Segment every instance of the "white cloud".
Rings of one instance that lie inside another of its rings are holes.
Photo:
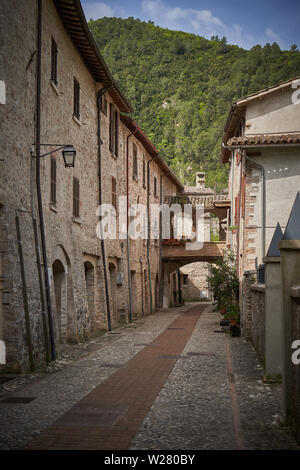
[[[142,0],[142,12],[148,16],[153,21],[161,26],[171,29],[178,29],[191,32],[202,35],[216,34],[216,29],[222,29],[226,26],[223,23],[218,17],[214,16],[210,10],[198,10],[190,8],[175,7],[171,7],[167,5],[160,0]]]
[[[218,17],[213,14],[211,10],[203,9],[204,10],[190,8],[178,7],[172,7],[163,2],[163,0],[143,0],[141,3],[141,10],[145,16],[153,21],[158,25],[169,29],[185,31],[206,37],[207,38],[217,35],[221,38],[225,36],[230,44],[237,44],[241,47],[248,48],[255,44],[255,38],[245,32],[240,25],[236,24],[228,26]]]
[[[83,5],[84,12],[87,20],[88,21],[92,18],[95,20],[102,17],[111,17],[115,16],[114,12],[114,8],[102,2],[84,2]]]
[[[270,39],[274,41],[279,42],[281,41],[281,39],[278,34],[275,33],[271,28],[267,28],[265,31],[266,36]]]

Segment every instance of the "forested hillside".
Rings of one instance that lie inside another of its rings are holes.
[[[201,166],[207,173],[207,183],[212,187],[223,188],[227,183],[227,168],[219,163],[219,158],[222,132],[231,103],[237,99],[300,74],[300,53],[294,45],[289,51],[281,51],[276,43],[257,46],[248,51],[228,44],[225,38],[213,37],[209,40],[192,34],[164,29],[156,26],[151,22],[146,23],[136,19],[103,18],[96,21],[90,20],[89,26],[102,53],[114,77],[134,108],[134,118],[160,151],[162,155],[181,180],[194,183],[194,174]]]

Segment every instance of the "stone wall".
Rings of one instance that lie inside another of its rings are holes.
[[[245,273],[243,281],[241,304],[241,323],[243,336],[252,343],[261,360],[264,361],[265,357],[265,285],[255,283],[254,271],[249,271]]]
[[[98,159],[97,91],[103,87],[88,70],[65,28],[52,1],[43,0],[42,40],[41,117],[41,142],[54,144],[41,149],[45,153],[55,149],[55,144],[72,144],[77,151],[75,168],[65,168],[60,150],[52,155],[56,162],[56,204],[50,202],[50,156],[41,159],[41,191],[45,225],[47,256],[56,344],[67,341],[82,341],[108,327],[102,251],[96,230],[99,219],[97,212],[99,202]],[[19,212],[27,287],[34,362],[35,368],[45,364],[45,351],[39,282],[34,240],[33,221],[38,220],[37,211],[35,161],[31,156],[30,149],[35,141],[37,6],[36,0],[29,0],[23,4],[16,0],[1,5],[0,26],[2,34],[0,61],[1,79],[5,81],[7,93],[6,104],[0,106],[0,118],[3,131],[0,136],[1,150],[0,199],[0,290],[1,297],[0,322],[0,339],[5,341],[7,352],[7,367],[16,370],[28,370],[28,343],[26,334],[22,285],[15,216]],[[113,327],[128,319],[128,307],[129,303],[126,238],[120,238],[117,228],[117,239],[105,241],[105,255]],[[135,315],[150,312],[150,284],[152,288],[152,303],[154,307],[159,266],[159,244],[153,238],[150,245],[150,266],[151,276],[149,280],[145,239],[130,243],[130,267],[135,299]],[[112,176],[117,180],[117,196],[126,195],[126,141],[130,132],[120,121],[119,126],[119,157],[114,156],[109,149],[109,106],[113,99],[107,91],[107,113],[101,112],[102,203],[112,204]],[[142,182],[142,161],[152,159],[138,139],[132,136],[129,141],[129,185],[130,203],[146,203],[146,189]],[[159,180],[163,171],[154,161],[150,166],[151,203],[159,202]],[[58,46],[58,80],[56,86],[51,79],[51,42],[53,36]],[[73,96],[74,76],[80,85],[80,120],[73,117]],[[73,176],[80,182],[79,217],[73,217]],[[138,181],[132,179],[132,142],[138,146]],[[166,176],[164,183],[166,194],[176,194],[178,187]],[[158,182],[158,195],[153,194],[154,175]],[[119,216],[123,214],[118,204]]]
[[[201,262],[196,262],[188,265],[183,266],[180,270],[182,277],[182,294],[183,300],[188,301],[197,301],[205,298],[208,299],[210,298],[210,293],[209,291],[207,277],[209,273],[209,263]]]
[[[292,425],[293,425],[297,441],[300,442],[300,364],[292,364],[292,376],[291,374],[292,382],[291,390],[292,396],[292,405],[293,407],[292,414],[294,418]],[[291,318],[292,334],[292,342],[296,340],[300,341],[300,286],[294,286],[290,289],[291,299],[291,312],[292,320]],[[299,346],[297,349],[299,350]],[[290,350],[293,352],[294,350]]]
[[[251,341],[261,360],[264,361],[265,357],[265,286],[261,284],[256,284],[251,287],[251,294],[252,316]]]

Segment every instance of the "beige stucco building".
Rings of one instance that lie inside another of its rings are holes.
[[[278,221],[284,231],[296,193],[299,189],[300,175],[299,153],[300,149],[300,106],[295,94],[300,83],[297,79],[293,79],[239,100],[233,104],[226,123],[223,136],[223,146],[221,158],[223,163],[230,162],[229,186],[229,194],[231,201],[231,214],[229,224],[231,228],[228,240],[236,251],[240,277],[242,277],[244,271],[254,269],[257,265],[262,264]]]

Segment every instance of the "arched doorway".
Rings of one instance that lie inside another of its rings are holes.
[[[85,276],[86,288],[87,296],[88,308],[90,317],[93,322],[94,316],[95,292],[95,281],[94,268],[93,264],[88,261],[84,263]]]
[[[63,343],[66,338],[67,330],[67,301],[66,278],[65,270],[64,266],[60,260],[55,260],[52,266],[54,289],[55,297],[55,301],[56,321],[58,341]]]

